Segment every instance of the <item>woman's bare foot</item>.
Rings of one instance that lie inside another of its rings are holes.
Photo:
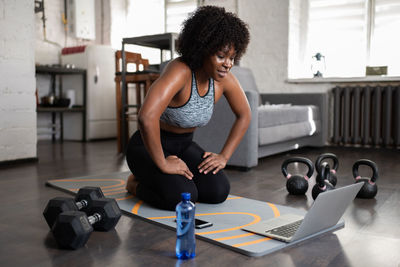
[[[134,196],[136,196],[136,190],[138,183],[138,181],[136,180],[134,175],[132,174],[131,173],[128,177],[126,185],[126,190]]]

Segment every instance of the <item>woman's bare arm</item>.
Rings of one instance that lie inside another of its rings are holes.
[[[225,167],[227,162],[234,152],[246,132],[251,120],[251,111],[246,96],[237,79],[232,73],[229,73],[228,79],[224,79],[222,84],[223,88],[223,93],[236,117],[236,119],[232,127],[220,154],[215,154],[207,151],[203,156],[205,159],[199,166],[199,171],[206,173],[212,171],[216,173]]]
[[[140,110],[138,119],[139,123],[139,127],[144,144],[147,150],[154,162],[162,172],[172,174],[180,174],[190,179],[194,176],[182,160],[175,156],[170,156],[165,158],[162,147],[160,137],[160,117],[171,101],[182,89],[184,89],[188,79],[190,80],[191,75],[190,70],[185,64],[177,60],[173,60],[166,68],[166,69],[158,79],[152,84]]]

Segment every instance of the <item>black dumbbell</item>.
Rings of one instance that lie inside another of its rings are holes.
[[[90,208],[92,201],[98,199],[105,198],[105,197],[100,187],[92,187],[88,186],[80,188],[74,200],[73,198],[62,197],[58,197],[50,199],[43,213],[45,220],[51,229],[59,214],[66,211],[76,211],[80,210],[87,213]]]
[[[121,211],[115,199],[107,198],[102,199],[93,200],[91,209],[92,215],[88,216],[83,211],[66,211],[60,214],[53,226],[52,232],[59,246],[63,248],[76,249],[85,245],[89,238],[93,230],[106,231],[113,229],[118,222],[121,216]]]
[[[308,182],[309,178],[313,175],[314,170],[314,166],[311,160],[301,157],[295,157],[287,159],[282,163],[281,169],[283,174],[287,179],[286,186],[286,187],[289,193],[290,194],[297,195],[301,195],[306,193],[308,189]],[[308,171],[306,175],[292,175],[288,172],[287,168],[290,163],[294,163],[296,162],[303,163],[308,167]]]
[[[331,167],[330,169],[330,174],[328,177],[328,181],[334,186],[336,186],[337,182],[337,177],[336,173],[338,169],[339,165],[339,163],[338,159],[335,154],[331,153],[323,153],[325,154],[321,154],[317,159],[315,163],[315,167],[318,174],[320,174],[321,170],[320,171],[320,166],[323,160],[328,159],[332,159],[333,163],[332,169]]]
[[[373,161],[366,159],[360,159],[354,163],[352,170],[353,170],[353,174],[354,178],[356,181],[356,183],[363,182],[364,184],[363,186],[358,193],[356,197],[359,198],[370,199],[375,197],[378,191],[378,188],[376,182],[378,178],[378,169],[377,165]],[[359,174],[358,170],[360,165],[364,165],[369,166],[372,170],[372,176],[371,178],[365,177],[361,177]]]
[[[316,178],[316,183],[313,188],[312,191],[312,196],[314,200],[318,197],[319,194],[328,191],[333,190],[336,188],[329,182],[328,177],[330,174],[330,166],[326,162],[322,162],[320,166],[320,173]]]

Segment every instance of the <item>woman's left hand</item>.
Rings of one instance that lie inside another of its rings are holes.
[[[200,174],[201,173],[202,173],[206,174],[212,171],[214,175],[215,174],[226,166],[227,160],[225,157],[220,154],[218,154],[210,152],[205,152],[202,157],[206,159],[198,166]]]

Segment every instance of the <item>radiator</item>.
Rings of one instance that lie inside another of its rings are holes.
[[[378,85],[374,86],[338,86],[333,89],[333,106],[334,111],[333,118],[333,136],[330,141],[334,144],[353,145],[388,147],[399,147],[400,143],[400,85]]]

